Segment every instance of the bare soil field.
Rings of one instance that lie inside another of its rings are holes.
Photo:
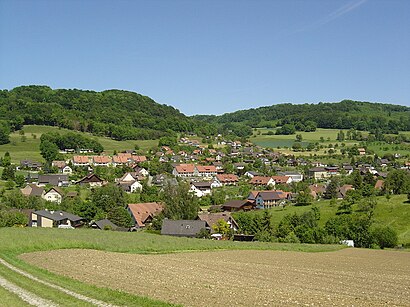
[[[356,249],[345,249],[337,252],[311,253],[268,251],[229,251],[199,252],[153,255],[126,254],[89,250],[58,250],[26,254],[21,256],[23,260],[53,272],[99,286],[107,287],[187,306],[277,306],[281,305],[342,306],[410,306],[410,253],[404,252]]]

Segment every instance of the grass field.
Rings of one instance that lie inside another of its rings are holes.
[[[407,195],[393,195],[390,199],[386,199],[386,197],[377,197],[378,204],[376,207],[374,216],[376,225],[390,225],[396,230],[399,235],[399,244],[410,244],[410,203],[407,203]],[[311,209],[312,205],[310,206],[290,206],[283,208],[280,207],[269,209],[272,216],[272,222],[274,225],[278,225],[285,215],[295,213],[300,214]],[[321,200],[314,203],[320,210],[320,216],[319,225],[324,226],[326,222],[330,218],[335,216],[338,204],[330,206],[330,200]],[[261,212],[255,211],[247,214],[261,214]]]
[[[40,143],[40,138],[43,133],[50,132],[58,132],[62,134],[73,131],[66,129],[61,129],[57,127],[29,125],[25,125],[23,129],[25,133],[26,140],[23,142],[21,136],[18,131],[11,134],[10,137],[10,144],[0,145],[0,157],[4,156],[5,152],[9,152],[12,158],[12,162],[17,163],[22,160],[26,159],[30,159],[39,161],[42,160],[39,147]],[[137,144],[143,151],[158,145],[158,140],[144,140],[138,141],[134,140],[120,141],[113,140],[105,137],[98,137],[84,132],[85,135],[98,141],[103,145],[104,149],[107,154],[113,154],[114,150],[118,152],[125,150],[134,149]]]

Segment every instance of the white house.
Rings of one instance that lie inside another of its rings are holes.
[[[53,187],[47,192],[43,195],[41,197],[47,201],[54,202],[58,203],[59,205],[62,201],[63,197],[63,192],[57,188]]]
[[[211,182],[192,182],[191,185],[190,191],[194,193],[197,197],[202,197],[206,195],[210,195],[211,193]]]

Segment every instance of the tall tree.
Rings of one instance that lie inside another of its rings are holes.
[[[164,188],[162,195],[163,202],[165,203],[164,216],[167,218],[175,220],[182,219],[196,219],[199,209],[198,198],[190,191],[190,187],[188,183],[184,182],[179,182],[178,186],[167,184]]]

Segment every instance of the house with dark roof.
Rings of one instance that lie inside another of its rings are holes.
[[[50,210],[44,209],[46,210],[41,210],[32,212],[29,224],[30,227],[44,227],[48,228],[57,227],[65,228],[74,227],[79,227],[83,225],[83,218],[73,214],[59,210],[57,211]]]
[[[255,209],[256,206],[254,202],[251,202],[247,200],[230,200],[221,206],[221,209],[224,211],[234,212],[235,211],[249,211]]]
[[[291,195],[291,193],[290,192],[286,192],[279,190],[273,190],[271,191],[262,191],[258,192],[255,198],[255,202],[257,210],[258,209],[266,209],[277,206],[285,204],[286,201],[290,199]]]
[[[104,181],[95,174],[90,174],[85,177],[75,183],[80,185],[82,185],[81,186],[89,184],[92,187],[98,186],[102,186],[104,183]]]
[[[212,184],[211,182],[191,182],[191,184],[190,191],[194,193],[197,197],[202,197],[211,194]]]
[[[41,186],[50,185],[58,187],[65,187],[69,186],[69,179],[68,175],[60,174],[49,174],[45,175],[39,175],[38,181],[38,185]]]
[[[102,219],[102,220],[95,221],[89,224],[90,228],[102,230],[115,230],[119,227],[110,221],[111,220],[106,219]]]
[[[195,237],[202,229],[206,229],[206,222],[199,220],[174,220],[164,219],[161,230],[161,235],[166,235],[184,237]]]

